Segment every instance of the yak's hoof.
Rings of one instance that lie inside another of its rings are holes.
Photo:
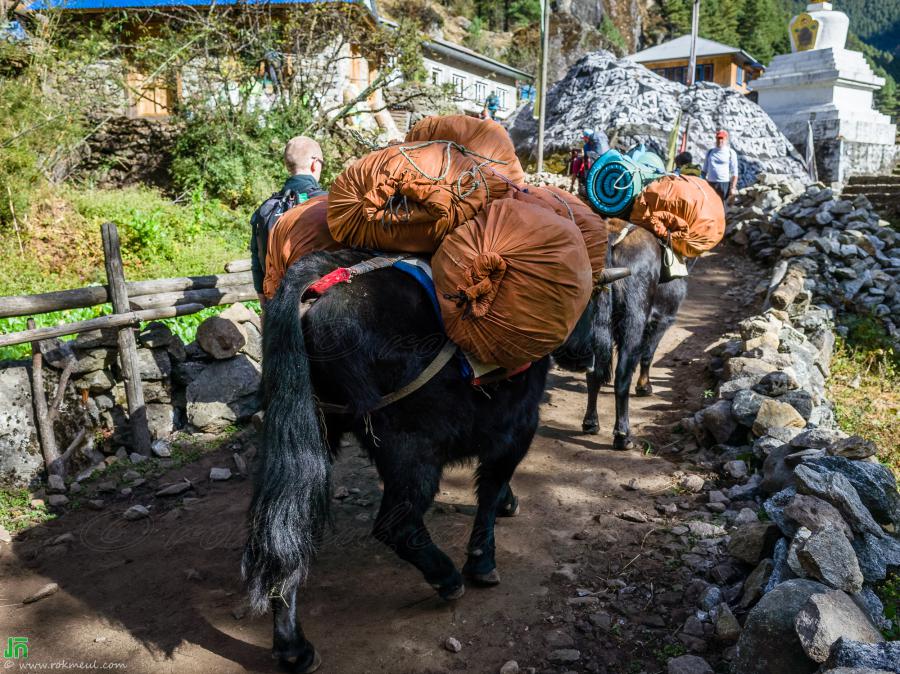
[[[304,656],[292,656],[288,657],[280,656],[278,659],[282,668],[294,674],[311,674],[316,671],[321,667],[322,661],[318,653],[313,649],[312,653]]]
[[[585,421],[582,425],[582,429],[584,433],[588,434],[595,435],[599,433],[599,423],[595,421]]]
[[[635,396],[640,397],[647,397],[653,395],[653,390],[652,386],[649,382],[645,385],[638,384],[635,388]]]
[[[512,498],[501,504],[498,509],[497,514],[498,517],[506,517],[508,518],[515,517],[520,514],[520,508],[518,498],[514,496]]]
[[[630,436],[618,434],[614,434],[613,449],[616,450],[632,450],[635,446]]]
[[[461,583],[454,588],[439,588],[438,591],[439,596],[445,601],[456,601],[465,595],[465,585]]]
[[[471,573],[466,574],[466,578],[476,586],[485,587],[490,587],[498,585],[500,582],[500,575],[496,568],[485,574]]]

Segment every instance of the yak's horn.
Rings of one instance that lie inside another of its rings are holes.
[[[631,275],[631,270],[626,267],[615,267],[611,268],[606,268],[601,272],[598,284],[600,286],[607,285],[613,282]]]

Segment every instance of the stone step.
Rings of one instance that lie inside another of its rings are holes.
[[[896,175],[885,175],[881,176],[854,176],[848,179],[848,185],[854,186],[857,185],[896,185],[900,186],[900,176]]]
[[[878,194],[893,195],[896,197],[900,194],[900,184],[883,184],[881,185],[848,185],[843,188],[842,193],[846,195],[853,195],[864,194],[868,196],[873,194],[878,195]]]

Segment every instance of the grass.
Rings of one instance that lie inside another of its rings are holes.
[[[195,194],[177,204],[151,189],[134,187],[114,190],[89,189],[66,186],[53,193],[45,193],[37,200],[23,225],[25,254],[21,253],[14,232],[0,232],[0,257],[3,261],[3,273],[0,277],[0,295],[28,294],[105,283],[105,275],[99,226],[106,221],[116,222],[120,235],[126,279],[135,280],[218,273],[227,261],[248,256],[247,245],[249,213],[233,209]],[[97,317],[110,312],[110,305],[47,313],[34,317],[38,328]],[[192,315],[163,321],[186,342],[191,341],[200,322],[223,308],[214,307]],[[0,318],[0,334],[25,329],[26,318]],[[25,357],[31,350],[28,345],[0,348],[0,360]]]
[[[875,319],[867,317],[853,317],[846,320],[849,332],[846,338],[838,340],[831,366],[832,375],[828,383],[828,395],[834,403],[836,420],[843,430],[875,442],[879,449],[878,458],[900,476],[900,439],[896,432],[900,419],[900,355],[893,351],[880,323]]]
[[[892,574],[876,588],[876,592],[883,604],[885,616],[893,623],[892,629],[883,631],[885,638],[890,641],[900,640],[900,575],[896,574]]]
[[[27,489],[16,489],[14,490],[0,490],[0,524],[10,532],[15,532],[52,519],[56,516],[47,511],[44,505],[32,506],[32,497]]]

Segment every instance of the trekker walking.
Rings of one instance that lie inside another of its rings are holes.
[[[581,148],[575,148],[571,150],[570,157],[567,163],[567,173],[570,177],[569,191],[575,193],[576,181],[580,191],[585,175],[585,162]]]
[[[703,165],[702,174],[720,196],[725,203],[733,203],[738,177],[738,161],[736,152],[729,145],[727,131],[719,130],[716,134],[716,146],[708,151]]]
[[[496,120],[496,115],[499,108],[499,98],[495,90],[491,90],[485,102],[485,109],[492,120]]]
[[[251,217],[251,236],[250,241],[251,267],[254,286],[261,303],[265,302],[263,291],[263,283],[265,275],[265,263],[269,233],[282,214],[294,206],[309,199],[326,193],[318,183],[324,163],[321,147],[314,139],[304,136],[298,136],[291,139],[285,147],[283,161],[289,177],[280,191],[274,194],[261,204]]]

